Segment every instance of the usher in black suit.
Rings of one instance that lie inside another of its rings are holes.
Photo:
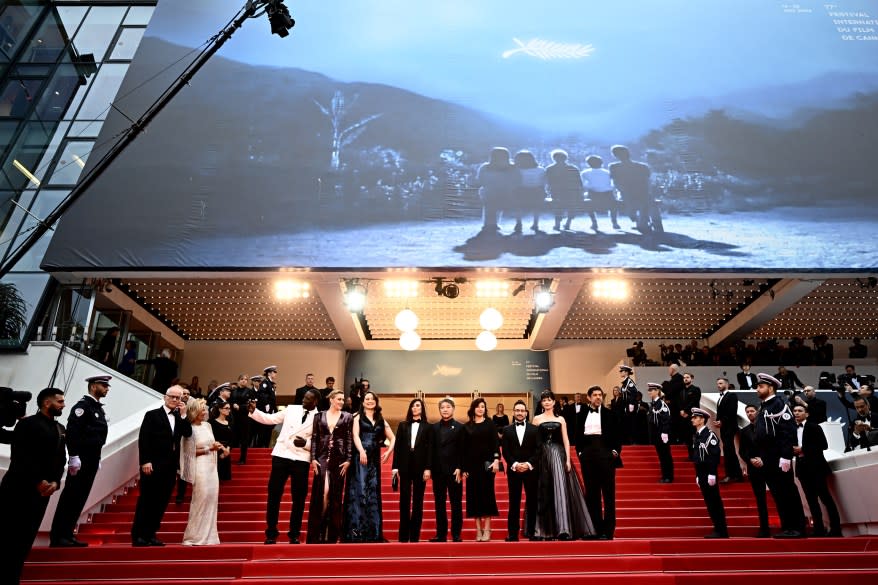
[[[524,435],[519,442],[517,421],[504,429],[501,440],[502,454],[506,461],[506,472],[509,494],[509,506],[507,520],[508,540],[518,540],[520,528],[520,513],[522,488],[526,499],[525,536],[529,538],[534,536],[537,511],[538,462],[540,442],[537,426],[524,422]],[[530,471],[518,472],[512,470],[513,463],[530,464]],[[580,409],[587,411],[587,407],[583,404]]]
[[[620,454],[622,449],[621,435],[617,416],[608,408],[601,406],[599,410],[602,432],[598,435],[585,435],[591,411],[587,411],[583,423],[583,428],[577,430],[576,446],[580,461],[585,487],[586,503],[597,533],[600,537],[613,539],[616,524],[615,487],[616,469],[622,466]],[[600,506],[603,497],[603,512]]]
[[[180,438],[192,436],[192,428],[189,422],[181,418],[176,410],[172,411],[175,423],[172,431],[166,405],[145,414],[140,430],[138,444],[140,466],[152,463],[153,471],[148,476],[141,471],[140,480],[140,491],[131,532],[132,542],[140,544],[140,540],[148,542],[154,541],[175,485],[179,458]]]
[[[432,427],[427,421],[422,419],[419,425],[413,449],[411,445],[412,429],[413,423],[402,421],[397,428],[392,467],[399,472],[400,514],[399,542],[418,542],[423,518],[423,503],[426,484],[423,478],[424,472],[432,467]]]

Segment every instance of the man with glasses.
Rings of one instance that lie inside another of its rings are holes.
[[[165,545],[156,536],[175,485],[179,460],[180,438],[192,436],[192,425],[181,416],[182,400],[185,389],[178,385],[169,388],[165,394],[163,406],[145,413],[138,440],[140,471],[140,490],[131,532],[132,544],[137,547]]]
[[[68,419],[67,428],[67,445],[69,461],[66,479],[53,520],[50,536],[50,546],[55,547],[86,547],[87,543],[77,540],[74,535],[74,530],[90,493],[100,465],[102,449],[108,435],[108,423],[100,400],[108,394],[112,377],[108,375],[98,375],[86,379],[87,384],[87,394],[75,404]]]

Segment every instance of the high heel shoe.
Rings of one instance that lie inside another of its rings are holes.
[[[489,527],[488,529],[484,529],[482,532],[482,542],[486,542],[490,541],[491,537],[491,530]]]

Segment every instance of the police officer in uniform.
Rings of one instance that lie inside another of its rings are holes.
[[[630,444],[634,442],[635,427],[638,399],[637,401],[637,388],[633,376],[633,368],[626,365],[621,365],[619,371],[622,375],[622,379],[620,387],[622,403],[624,410],[620,415],[620,420],[622,421],[623,439],[626,444]]]
[[[88,543],[77,540],[74,535],[74,530],[87,500],[99,468],[102,448],[106,441],[108,430],[108,423],[100,400],[107,395],[112,377],[108,375],[98,375],[86,379],[88,392],[74,406],[68,419],[67,430],[67,450],[70,458],[64,488],[61,494],[52,524],[50,535],[50,547],[87,547]]]
[[[754,465],[763,470],[766,482],[774,500],[780,519],[782,531],[773,537],[777,538],[804,538],[806,522],[800,496],[794,482],[792,467],[793,449],[797,442],[796,425],[788,404],[776,395],[777,389],[781,387],[781,381],[770,375],[759,372],[757,376],[757,393],[762,402],[756,420],[756,440],[758,452]]]
[[[729,538],[725,511],[717,481],[717,472],[721,454],[720,444],[716,436],[706,425],[710,417],[709,413],[697,407],[690,410],[690,418],[694,431],[691,459],[695,465],[696,481],[704,498],[707,509],[714,526],[713,531],[704,538]]]
[[[276,388],[277,366],[273,365],[265,368],[263,372],[264,376],[256,393],[256,409],[265,414],[272,414],[277,412],[276,399]],[[274,426],[256,423],[256,447],[269,447]]]
[[[670,409],[662,396],[662,384],[648,383],[648,393],[651,400],[648,413],[648,431],[650,443],[654,445],[659,460],[662,478],[659,483],[672,483],[674,479],[674,465],[670,445],[671,422],[672,418]]]

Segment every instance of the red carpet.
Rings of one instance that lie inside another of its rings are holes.
[[[271,460],[268,450],[251,450],[247,466],[233,466],[234,480],[222,484],[218,531],[224,544],[213,547],[182,547],[181,542],[189,505],[170,505],[158,537],[170,544],[162,548],[132,548],[128,543],[137,489],[121,497],[80,531],[79,538],[92,544],[88,549],[35,548],[25,568],[23,582],[90,585],[115,583],[125,585],[153,580],[165,585],[237,582],[251,584],[358,582],[375,583],[390,579],[429,583],[450,578],[474,583],[490,576],[503,575],[504,580],[525,583],[541,578],[567,582],[620,582],[634,578],[650,583],[740,583],[742,579],[771,580],[773,585],[826,585],[826,579],[853,579],[858,583],[878,583],[878,539],[867,537],[784,541],[754,538],[758,525],[752,493],[748,483],[729,484],[722,488],[732,540],[706,541],[701,537],[712,529],[683,447],[675,447],[676,482],[660,485],[656,458],[652,447],[625,447],[625,466],[617,475],[618,525],[615,541],[503,543],[508,503],[505,476],[499,476],[496,485],[500,515],[494,522],[492,542],[474,542],[473,520],[465,520],[464,543],[395,543],[398,527],[398,497],[389,487],[389,466],[385,466],[383,491],[386,544],[290,545],[263,546],[266,484]],[[422,541],[434,536],[435,521],[429,484]],[[280,532],[283,539],[290,505],[288,493],[282,502]]]

